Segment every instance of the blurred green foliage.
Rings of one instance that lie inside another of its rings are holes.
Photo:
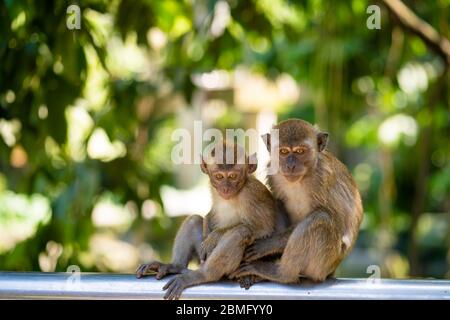
[[[137,207],[135,220],[127,230],[111,231],[115,236],[134,246],[148,241],[157,255],[167,258],[178,219],[169,219],[162,209],[160,186],[174,184],[170,137],[177,124],[173,100],[180,97],[190,105],[195,89],[191,75],[218,69],[233,70],[242,65],[271,79],[286,73],[307,89],[308,98],[279,108],[279,119],[298,117],[317,123],[331,133],[331,148],[352,171],[363,194],[366,215],[356,250],[369,254],[374,264],[380,264],[384,276],[401,277],[409,275],[448,277],[449,213],[450,209],[449,76],[444,64],[421,39],[404,31],[383,11],[381,31],[366,28],[368,1],[292,1],[140,0],[89,0],[73,2],[81,7],[81,30],[69,30],[66,25],[68,1],[3,0],[0,4],[0,220],[0,227],[27,214],[35,225],[35,234],[17,243],[14,248],[0,252],[0,270],[38,270],[56,254],[54,269],[63,271],[71,264],[79,264],[82,270],[114,270],[110,266],[95,264],[95,255],[89,254],[91,238],[97,231],[91,218],[95,204],[107,195],[110,203]],[[419,15],[448,37],[449,0],[431,2],[404,1]],[[144,222],[139,209],[150,198],[159,208],[154,219]],[[32,209],[43,196],[51,207],[51,219],[46,215],[36,218]],[[100,150],[94,140],[103,138],[105,133],[116,155],[110,158]],[[230,12],[225,25],[214,25],[218,7],[226,3]],[[232,110],[220,123],[224,126],[238,126],[242,118]],[[344,265],[341,274],[352,274],[350,263]],[[364,268],[354,273],[364,276]]]

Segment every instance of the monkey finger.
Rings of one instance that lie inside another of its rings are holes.
[[[136,271],[136,274],[137,278],[141,278],[144,276],[149,275],[155,272],[159,272],[159,269],[164,265],[157,261],[155,261],[150,263],[140,265]]]
[[[155,278],[158,280],[162,279],[166,274],[167,276],[167,271],[165,270],[161,270],[156,274]]]
[[[147,264],[142,264],[141,267],[140,265],[136,271],[136,277],[138,278],[142,278],[144,276],[147,269]]]
[[[147,268],[147,264],[142,264],[137,268],[136,273],[141,272],[141,273]]]
[[[141,269],[141,266],[140,266],[136,269],[135,274],[136,274],[136,278],[138,278],[138,279],[142,277],[142,273],[140,269]]]
[[[180,281],[175,281],[171,283],[171,284],[167,289],[167,291],[164,297],[164,299],[171,300],[175,300],[179,298],[183,290],[183,286],[178,282]]]
[[[176,276],[174,277],[167,282],[163,287],[162,290],[167,290],[172,284],[173,283],[176,281],[177,277]]]
[[[245,290],[249,290],[249,288],[250,288],[252,284],[248,281],[246,281],[241,284],[241,288],[244,288]]]
[[[139,265],[135,271],[135,273],[138,273],[140,269],[141,269],[143,265],[141,265],[143,264]]]
[[[160,269],[166,266],[166,265],[157,261],[156,261],[149,263],[147,266],[147,271],[159,272]]]
[[[259,259],[260,257],[256,251],[249,249],[251,250],[246,251],[246,252],[243,259],[245,261],[253,261]]]
[[[177,286],[174,290],[172,296],[174,301],[175,300],[179,300],[180,297],[182,293],[183,289],[183,287],[181,286]]]
[[[238,282],[239,282],[241,288],[245,288],[247,291],[251,285],[250,282],[250,277],[240,277],[242,278],[238,278]]]
[[[167,293],[166,292],[165,299],[170,300],[175,300],[179,299],[180,295],[180,290],[178,286],[177,286],[173,288]]]
[[[168,288],[164,296],[164,299],[168,300],[172,300],[172,293],[173,291],[172,286]]]
[[[237,270],[230,274],[230,277],[234,279],[241,277],[252,275],[253,267],[252,265],[248,264],[242,264]]]
[[[168,288],[164,296],[164,299],[169,300],[171,300],[171,296],[172,292],[171,288],[172,287]]]

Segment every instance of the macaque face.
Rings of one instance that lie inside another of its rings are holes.
[[[328,138],[328,134],[324,132],[318,132],[312,125],[305,121],[298,119],[290,119],[282,122],[273,128],[278,130],[278,139],[280,140],[273,145],[275,153],[272,153],[272,157],[277,157],[278,163],[278,172],[282,175],[290,182],[294,182],[300,179],[313,170],[316,164],[319,153],[325,149]],[[269,133],[265,139],[269,152],[271,152],[271,137]]]
[[[215,165],[210,167],[209,173],[210,181],[212,185],[217,191],[221,197],[227,200],[232,198],[236,196],[240,191],[246,182],[246,178],[245,165],[237,165],[226,168],[224,168],[219,165]]]
[[[215,146],[211,152],[211,156],[206,158],[202,157],[201,169],[203,173],[208,174],[211,184],[217,191],[221,197],[227,200],[236,196],[244,186],[247,180],[248,175],[254,173],[257,167],[256,153],[247,157],[244,150],[236,145],[230,145],[223,143],[224,144]]]
[[[316,151],[313,146],[311,142],[307,140],[296,144],[280,144],[278,148],[280,172],[288,181],[293,182],[298,180],[302,177],[315,165],[316,157]]]

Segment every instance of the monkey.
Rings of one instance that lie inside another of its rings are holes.
[[[211,152],[211,156],[205,160],[202,155],[201,171],[209,176],[212,199],[212,209],[204,219],[197,215],[189,217],[182,224],[175,238],[172,261],[169,265],[157,261],[142,265],[138,268],[136,276],[140,278],[153,272],[157,273],[155,278],[160,279],[168,274],[179,273],[175,277],[169,280],[162,289],[166,290],[165,299],[178,299],[185,288],[204,283],[216,281],[229,274],[239,267],[246,247],[252,244],[255,240],[267,237],[274,232],[276,221],[275,201],[267,187],[253,176],[257,166],[255,153],[248,157],[240,146],[223,141],[215,145]],[[196,256],[201,262],[198,270],[191,270],[187,268],[189,261]]]
[[[276,201],[281,201],[289,217],[290,226],[280,233],[275,233],[271,237],[255,241],[246,251],[242,265],[230,275],[230,278],[248,276],[254,277],[255,281],[266,280],[282,283],[299,283],[301,278],[307,278],[315,282],[321,282],[333,275],[339,264],[351,250],[357,238],[363,215],[362,201],[356,184],[346,166],[327,150],[328,133],[320,131],[306,121],[298,119],[290,119],[282,122],[272,128],[278,131],[278,139],[272,139],[270,133],[263,136],[268,150],[272,147],[271,162],[278,161],[275,174],[268,175],[268,183]],[[277,254],[281,256],[279,260],[261,260],[261,258]]]

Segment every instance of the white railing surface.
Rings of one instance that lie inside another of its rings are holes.
[[[384,279],[373,281],[373,279],[329,279],[323,283],[317,284],[306,282],[296,285],[284,285],[266,282],[256,284],[248,290],[241,289],[237,283],[224,281],[188,288],[183,292],[182,299],[263,299],[267,300],[282,299],[423,299],[450,299],[450,280],[404,280]],[[82,273],[77,274],[63,273],[17,272],[0,272],[0,299],[162,299],[164,292],[162,288],[167,280],[156,280],[152,277],[137,279],[132,274]]]

